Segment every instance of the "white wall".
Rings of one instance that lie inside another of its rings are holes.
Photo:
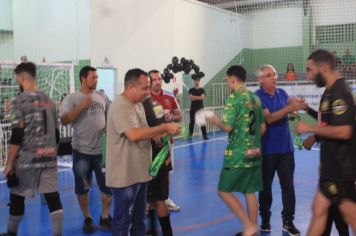
[[[313,21],[314,25],[318,26],[321,25],[330,25],[341,24],[356,23],[356,1],[354,0],[311,0],[312,13]]]
[[[172,30],[173,20],[172,16],[173,8],[173,0],[152,0],[148,1],[140,0],[108,0],[104,1],[98,0],[92,0],[91,9],[91,61],[94,66],[101,65],[105,57],[109,58],[113,66],[117,68],[118,74],[118,89],[122,88],[124,75],[128,69],[138,67],[147,70],[154,68],[161,69],[168,64],[173,54],[173,34]]]
[[[242,49],[242,42],[240,29],[238,26],[240,18],[231,21],[231,13],[193,1],[183,0],[152,0],[148,1],[138,0],[108,0],[104,1],[98,0],[93,0],[91,7],[92,11],[91,20],[91,60],[94,65],[101,65],[105,57],[110,58],[112,65],[118,69],[118,92],[122,89],[124,73],[130,68],[137,67],[147,70],[154,68],[162,70],[170,63],[173,56],[184,57],[194,60],[206,74],[201,84],[204,84]],[[177,80],[181,85],[181,75],[177,74]],[[166,89],[171,89],[175,85],[171,83]]]
[[[12,35],[5,36],[4,34],[2,37],[0,33],[0,60],[8,60],[13,58],[14,56],[13,38]]]
[[[15,59],[19,59],[23,55],[27,55],[29,60],[37,61],[41,61],[42,57],[46,57],[47,61],[63,61],[89,58],[90,53],[89,22],[90,6],[88,0],[26,0],[26,4],[21,0],[13,0],[13,20],[14,42]]]
[[[252,19],[252,29],[248,32],[251,34],[252,32],[252,49],[267,48],[273,48],[286,47],[301,46],[303,43],[303,24],[302,26],[303,9],[299,7],[293,7],[287,8],[274,9],[259,11],[247,15]]]
[[[12,0],[0,0],[0,30],[12,30]]]
[[[180,57],[192,58],[206,75],[202,82],[202,86],[243,49],[243,42],[241,28],[241,22],[244,18],[235,14],[215,8],[194,1],[174,0],[174,25],[173,29],[174,49],[174,54]]]

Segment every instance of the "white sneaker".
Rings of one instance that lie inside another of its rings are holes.
[[[165,202],[167,205],[169,210],[172,211],[180,211],[180,207],[175,204],[169,197]]]

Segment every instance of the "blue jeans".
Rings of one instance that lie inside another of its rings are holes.
[[[90,155],[82,153],[76,150],[73,150],[73,171],[75,179],[75,194],[85,194],[89,191],[91,183],[92,173],[93,171],[96,177],[97,183],[101,192],[110,195],[112,194],[110,188],[107,187],[105,183],[105,174],[103,171],[102,156],[101,154],[97,155]]]
[[[295,166],[294,157],[294,153],[286,153],[284,154],[276,154],[267,156],[263,156],[262,163],[263,189],[259,194],[259,207],[261,218],[264,220],[269,220],[271,216],[272,194],[272,183],[274,178],[275,172],[277,172],[282,192],[282,205],[283,203],[282,217],[283,221],[293,221],[294,219],[296,199],[295,200],[294,179],[294,172]]]
[[[141,236],[146,235],[145,223],[146,207],[147,183],[139,183],[127,187],[121,188],[112,188],[113,197],[114,203],[114,211],[112,229],[112,236],[128,236],[130,230],[130,236]]]

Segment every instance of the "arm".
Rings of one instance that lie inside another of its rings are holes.
[[[4,176],[6,176],[12,172],[13,170],[14,172],[13,163],[15,160],[18,152],[20,148],[20,145],[10,144],[9,146],[8,155],[5,168],[4,171]]]
[[[351,125],[331,126],[330,125],[326,126],[312,125],[302,122],[299,122],[296,126],[296,130],[298,134],[304,133],[311,132],[320,137],[323,137],[332,139],[347,140],[351,138],[353,132],[352,127]]]
[[[174,97],[172,102],[173,104],[173,112],[172,121],[175,122],[180,122],[182,119],[182,114],[180,110],[179,105],[176,99]]]
[[[166,132],[170,134],[174,135],[179,133],[179,126],[173,123],[166,123],[154,127],[144,128],[133,128],[129,129],[125,132],[125,136],[131,141],[136,142],[134,141],[139,141],[151,139],[157,136]]]
[[[281,119],[285,117],[291,112],[301,110],[306,108],[306,104],[304,102],[294,101],[293,101],[285,107],[277,111],[272,113],[266,108],[263,111],[267,124],[270,124],[280,120]]]
[[[230,125],[222,123],[220,119],[215,116],[212,116],[212,117],[208,119],[209,123],[210,123],[216,126],[220,129],[226,132],[230,132],[232,131],[232,127]]]
[[[180,122],[182,119],[182,114],[180,110],[178,109],[177,109],[173,111],[173,119],[172,117],[173,122]]]
[[[64,113],[60,118],[61,124],[64,125],[70,124],[76,120],[83,110],[90,106],[91,102],[92,102],[92,98],[88,95],[77,105],[70,111],[68,112],[64,112]],[[62,106],[62,110],[65,110],[64,107],[70,105],[66,103],[69,103],[68,99],[65,99],[63,102]]]
[[[260,129],[261,137],[263,136],[266,130],[266,125],[267,124],[263,123],[260,125]]]
[[[309,115],[313,118],[317,120],[318,118],[318,112],[315,110],[309,107],[307,107],[307,111],[308,115]]]
[[[268,109],[264,109],[263,111],[267,124],[271,124],[285,117],[292,111],[289,106],[287,106],[275,112],[271,113],[270,112]]]
[[[189,99],[192,101],[200,100],[204,100],[205,97],[204,94],[203,94],[199,96],[195,96],[191,94],[189,94]]]

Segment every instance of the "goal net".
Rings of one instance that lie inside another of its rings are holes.
[[[9,110],[10,109],[11,101],[15,98],[19,91],[19,87],[16,81],[15,76],[13,71],[18,63],[10,61],[0,61],[0,119],[0,139],[1,143],[0,148],[0,168],[4,166],[7,156],[7,152],[9,145],[9,139],[11,135],[11,126]],[[46,93],[53,101],[58,109],[60,108],[60,104],[62,97],[74,91],[74,68],[73,64],[48,64],[45,63],[41,64],[37,64],[37,84],[38,88]],[[67,127],[60,127],[61,138],[64,138],[70,135],[70,129]]]

